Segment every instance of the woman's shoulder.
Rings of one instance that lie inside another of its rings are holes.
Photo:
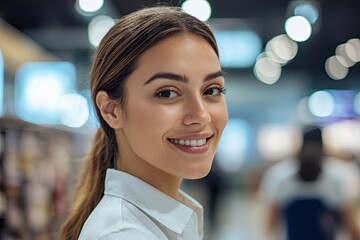
[[[108,239],[158,239],[167,239],[163,233],[151,219],[136,206],[126,200],[119,198],[114,198],[105,196],[94,210],[86,221],[81,232],[79,239],[93,240]]]

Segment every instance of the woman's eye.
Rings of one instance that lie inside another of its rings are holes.
[[[157,93],[156,94],[157,97],[167,99],[171,99],[177,97],[179,95],[176,91],[172,90],[163,90],[161,91],[160,91]]]
[[[204,94],[206,95],[217,96],[218,96],[225,93],[226,90],[223,88],[217,87],[214,87],[207,89]]]

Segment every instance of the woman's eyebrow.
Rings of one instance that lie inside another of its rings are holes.
[[[224,73],[220,70],[209,74],[204,78],[204,82],[220,77],[224,77]]]
[[[156,73],[147,80],[144,84],[145,85],[146,85],[157,79],[166,79],[188,83],[189,81],[189,80],[187,76],[174,73],[166,72],[158,72],[160,73]],[[214,79],[218,77],[223,77],[224,75],[222,71],[220,70],[209,74],[204,78],[204,82]]]
[[[187,83],[188,82],[188,78],[185,76],[179,74],[166,72],[160,72],[155,74],[147,80],[144,84],[145,85],[146,85],[153,81],[157,79],[167,79],[177,81],[183,82]]]

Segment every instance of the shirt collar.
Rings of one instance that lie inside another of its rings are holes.
[[[157,189],[138,178],[129,174],[113,169],[107,169],[104,194],[116,196],[122,198],[136,206],[166,227],[180,235],[188,223],[192,215],[195,214],[198,216],[198,221],[202,224],[202,212],[202,206],[195,200],[180,190],[179,201],[174,199]],[[199,226],[200,234],[203,227]]]

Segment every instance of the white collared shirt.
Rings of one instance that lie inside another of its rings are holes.
[[[131,240],[178,240],[182,239],[187,240],[198,240],[203,238],[203,208],[198,202],[180,190],[178,201],[172,198],[138,178],[123,172],[112,169],[108,169],[106,175],[104,196],[85,222],[79,237],[80,240],[118,240],[122,239]]]

